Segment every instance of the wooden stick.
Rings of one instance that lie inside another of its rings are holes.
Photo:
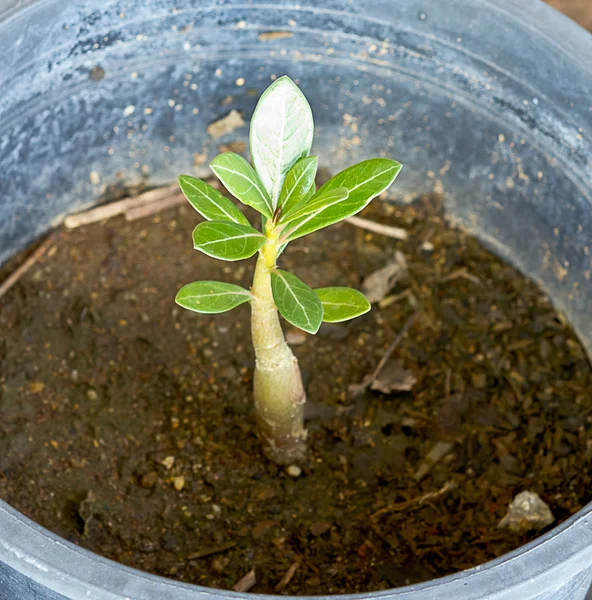
[[[17,268],[0,286],[0,298],[6,294],[25,274],[46,252],[54,240],[54,234],[50,233],[49,235],[31,255],[26,259],[24,263]]]
[[[64,221],[64,226],[70,229],[100,221],[119,215],[133,208],[161,200],[169,197],[179,190],[177,183],[169,186],[148,191],[133,198],[128,198],[108,204],[96,207],[86,211],[66,217]]]
[[[237,582],[233,588],[234,591],[239,592],[246,592],[250,590],[256,583],[256,577],[255,570],[253,569],[247,573],[244,577]]]
[[[294,562],[289,568],[279,583],[275,586],[274,591],[279,592],[285,588],[289,584],[300,565],[298,562]]]
[[[178,205],[185,201],[183,194],[179,193],[180,194],[171,195],[151,203],[131,208],[125,212],[125,217],[127,221],[133,221],[147,217]]]
[[[359,217],[352,216],[344,220],[354,226],[356,226],[366,230],[400,240],[405,240],[408,236],[407,231],[401,228],[385,225]]]

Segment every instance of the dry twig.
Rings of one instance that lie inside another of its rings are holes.
[[[31,255],[26,259],[24,263],[15,270],[0,286],[0,298],[8,292],[37,262],[45,253],[47,251],[54,239],[54,235],[52,232]]]
[[[186,200],[182,193],[178,193],[147,204],[131,208],[125,212],[125,217],[127,221],[133,221],[144,218],[181,204]]]
[[[246,592],[250,590],[256,583],[256,578],[255,569],[250,570],[245,576],[238,581],[233,588],[234,591],[239,592]]]
[[[476,276],[469,273],[466,267],[453,272],[439,280],[440,283],[444,283],[450,281],[460,278],[466,279],[476,284],[481,284],[481,280]]]
[[[424,503],[439,497],[457,487],[456,482],[448,481],[438,490],[430,492],[418,497],[402,502],[391,504],[375,512],[371,517],[372,519],[376,519],[381,515],[392,512],[401,512],[411,508],[414,510],[421,507]]]
[[[169,186],[148,191],[136,197],[128,198],[115,202],[93,208],[83,212],[67,216],[64,221],[65,227],[71,229],[104,220],[121,214],[131,209],[167,198],[174,194],[178,189],[178,185],[174,184]]]
[[[407,239],[408,235],[406,230],[401,228],[386,225],[358,217],[353,216],[344,220],[354,226],[376,233],[399,240],[403,240]]]

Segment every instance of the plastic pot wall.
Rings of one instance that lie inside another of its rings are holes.
[[[592,238],[592,37],[538,0],[302,0],[302,4],[288,2],[179,0],[20,0],[0,0],[0,263],[45,232],[66,213],[98,202],[105,185],[147,178],[150,184],[166,183],[192,166],[194,153],[214,155],[219,143],[247,138],[247,126],[215,142],[204,132],[208,124],[235,108],[248,120],[260,92],[277,76],[285,73],[298,81],[313,105],[317,126],[315,149],[332,171],[369,156],[389,155],[406,163],[395,189],[399,200],[438,188],[444,192],[449,216],[477,234],[489,246],[539,283],[574,324],[588,353],[592,355],[592,294],[590,245]],[[0,599],[176,600],[233,598],[239,594],[194,587],[140,573],[88,553],[47,532],[0,501]],[[561,526],[523,548],[486,565],[435,582],[363,596],[412,600],[485,599],[582,600],[592,580],[592,508],[591,504]],[[273,39],[259,34],[280,31],[287,35]]]

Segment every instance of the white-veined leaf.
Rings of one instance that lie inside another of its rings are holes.
[[[200,313],[211,314],[226,312],[252,299],[252,293],[239,286],[232,284],[214,281],[198,281],[186,285],[181,288],[177,294],[175,300],[177,304],[189,310]]]
[[[322,322],[323,316],[323,308],[320,300],[313,290],[291,273],[277,269],[271,271],[271,284],[274,301],[281,315],[291,324],[309,333],[313,334],[317,332]]]
[[[194,247],[211,257],[229,261],[234,261],[248,258],[254,255],[266,242],[265,236],[251,226],[224,221],[206,221],[198,225],[193,232]]]
[[[306,157],[297,161],[287,174],[281,191],[278,207],[282,212],[282,217],[279,222],[281,223],[284,216],[298,209],[302,204],[306,203],[307,195],[314,184],[318,163],[317,157]]]
[[[217,156],[210,165],[212,170],[231,194],[247,205],[252,207],[270,219],[273,213],[271,201],[259,177],[251,165],[241,156],[232,152],[227,152]]]
[[[362,293],[354,289],[346,287],[328,287],[314,290],[321,301],[323,308],[323,321],[330,323],[336,323],[349,320],[367,313],[371,308],[370,302]]]
[[[343,188],[347,188],[349,195],[346,200],[337,203],[318,213],[314,212],[290,222],[282,236],[285,241],[291,241],[356,214],[366,207],[371,200],[383,192],[392,184],[402,167],[401,163],[388,159],[377,158],[365,161],[348,168],[331,179],[318,190],[314,197],[320,198],[326,193]],[[313,197],[306,206],[315,201]]]
[[[337,188],[325,192],[316,194],[303,206],[290,215],[286,215],[286,222],[289,223],[312,213],[319,215],[337,214],[333,211],[323,212],[327,209],[335,207],[348,198],[349,194],[347,188]],[[291,227],[286,228],[291,230]]]
[[[249,221],[233,202],[224,196],[217,190],[203,181],[188,175],[183,175],[178,178],[179,185],[183,193],[193,208],[207,220],[212,221],[229,221],[249,225]]]
[[[261,96],[251,120],[250,133],[250,148],[253,164],[271,198],[273,209],[277,207],[281,189],[287,173],[297,160],[308,155],[313,142],[314,126],[312,112],[308,103],[302,92],[288,77],[284,76],[275,81]]]

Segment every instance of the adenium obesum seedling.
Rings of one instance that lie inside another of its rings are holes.
[[[303,457],[306,447],[303,408],[306,399],[297,360],[285,341],[277,311],[291,324],[314,335],[323,322],[336,323],[354,318],[370,311],[370,303],[359,291],[344,287],[326,287],[313,290],[293,274],[278,268],[277,261],[288,243],[358,213],[392,184],[402,167],[398,162],[384,158],[366,160],[341,172],[316,191],[317,156],[309,156],[313,140],[314,126],[310,106],[299,88],[286,76],[274,82],[261,96],[251,121],[250,132],[250,149],[252,165],[238,154],[227,152],[216,157],[211,164],[212,170],[232,195],[261,214],[261,231],[254,228],[235,204],[205,182],[187,175],[179,176],[179,184],[188,201],[206,219],[193,230],[194,247],[209,256],[228,261],[243,260],[258,254],[251,290],[232,284],[214,281],[198,281],[184,286],[175,297],[179,305],[192,311],[211,314],[224,312],[247,302],[251,304],[252,337],[256,358],[254,378],[254,398],[258,429],[265,454],[277,464],[292,464]]]

